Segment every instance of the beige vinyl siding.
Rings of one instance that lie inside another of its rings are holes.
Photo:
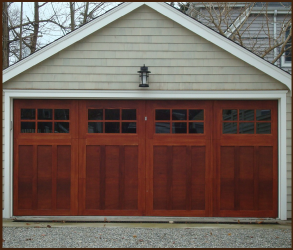
[[[4,105],[5,101],[4,98],[4,94],[2,91],[2,133],[3,131],[2,136],[2,198],[3,196],[2,201],[2,210],[4,207],[4,185],[5,181],[4,174],[4,157],[5,147],[4,142],[5,138],[4,127],[4,114],[5,116],[4,111],[5,113],[4,109]]]
[[[278,90],[287,89],[287,87],[261,71],[204,39],[146,6],[143,6],[87,37],[13,78],[3,85],[3,88],[12,89],[69,89],[138,90],[139,79],[137,71],[145,64],[151,72],[150,77],[150,90]],[[291,156],[291,111],[289,107],[291,101],[290,95],[287,95],[287,140],[288,144],[287,153],[288,161]],[[291,160],[287,164],[288,197],[291,195]],[[288,198],[288,213],[291,218],[291,199]]]
[[[288,92],[287,95],[286,101],[287,121],[287,212],[287,216],[288,218],[292,218],[292,182],[291,178],[292,174],[292,128],[292,98]]]
[[[151,72],[150,81],[150,89],[155,90],[232,90],[236,89],[251,90],[263,90],[286,89],[286,87],[260,71],[176,23],[153,10],[147,7],[142,7],[128,14],[91,35],[72,45],[36,66],[10,80],[6,86],[10,88],[49,89],[138,89],[138,69],[145,64]]]

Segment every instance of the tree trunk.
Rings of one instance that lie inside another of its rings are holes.
[[[89,2],[85,2],[85,9],[83,23],[84,25],[87,21],[88,13],[89,6]]]
[[[70,10],[71,24],[71,30],[72,32],[75,28],[75,19],[74,21],[75,17],[75,13],[74,2],[70,2]]]
[[[19,33],[20,39],[20,45],[19,49],[20,47],[19,54],[19,60],[23,59],[22,58],[22,27],[23,19],[22,21],[23,13],[23,2],[21,2],[21,9],[20,24],[20,35]]]
[[[35,52],[36,50],[37,45],[37,41],[39,30],[39,7],[38,2],[35,2],[34,5],[34,19],[33,32],[31,40],[31,54]]]
[[[2,54],[3,52],[2,59],[2,65],[3,69],[7,68],[9,65],[9,37],[8,18],[8,3],[6,2],[2,2],[2,8],[3,6],[2,15]]]

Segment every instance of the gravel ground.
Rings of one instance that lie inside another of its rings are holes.
[[[227,229],[213,228],[209,229],[195,228],[125,228],[121,227],[117,228],[105,228],[72,227],[46,228],[3,227],[3,248],[122,248],[150,248],[193,248],[197,247],[212,248],[235,248],[239,247],[246,248],[291,248],[291,229]]]

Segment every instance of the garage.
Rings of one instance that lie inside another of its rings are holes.
[[[278,102],[274,100],[251,101],[247,100],[183,100],[43,100],[15,99],[13,103],[13,141],[14,148],[13,163],[13,214],[17,216],[50,215],[131,216],[179,216],[212,217],[278,217]]]

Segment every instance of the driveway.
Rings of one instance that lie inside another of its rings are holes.
[[[86,222],[14,222],[11,220],[3,220],[3,247],[8,248],[99,248],[194,248],[198,247],[211,248],[256,248],[291,248],[292,244],[291,229],[291,221],[287,221],[273,224],[265,223],[246,224],[238,223],[234,224],[214,223],[141,223],[121,223],[99,222],[96,223]]]

